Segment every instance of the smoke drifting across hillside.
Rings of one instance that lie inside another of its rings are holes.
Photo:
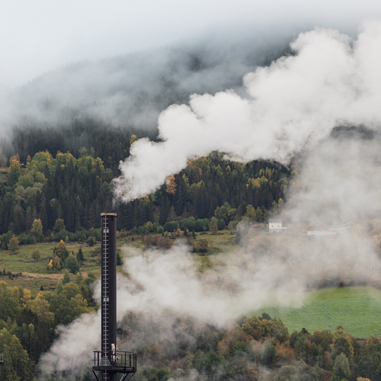
[[[213,150],[219,150],[244,160],[263,158],[287,163],[294,154],[302,151],[303,168],[283,216],[295,222],[321,217],[332,222],[369,215],[377,202],[379,182],[371,172],[381,169],[376,140],[331,138],[333,127],[340,125],[364,124],[378,133],[381,123],[381,112],[378,106],[381,92],[380,53],[381,27],[379,22],[367,23],[355,42],[333,30],[316,30],[300,35],[292,44],[295,55],[281,58],[270,65],[245,76],[244,80],[248,94],[244,99],[232,91],[209,95],[192,95],[189,106],[170,106],[159,118],[160,143],[153,143],[143,138],[133,145],[131,157],[121,165],[122,175],[115,183],[115,193],[118,199],[128,201],[152,191],[162,184],[166,176],[181,170],[189,158],[206,154]],[[381,269],[381,263],[367,235],[358,230],[353,234],[342,234],[334,238],[308,240],[299,235],[262,236],[248,241],[247,247],[218,258],[215,268],[200,276],[187,246],[179,245],[166,252],[155,251],[135,252],[127,247],[125,269],[131,274],[129,279],[120,277],[118,281],[118,322],[130,311],[144,314],[147,321],[153,320],[160,325],[162,337],[176,342],[172,331],[171,318],[188,316],[197,321],[200,327],[207,323],[227,327],[237,315],[272,304],[299,307],[304,299],[304,291],[328,280],[367,282]],[[42,359],[40,365],[45,372],[79,371],[93,349],[99,347],[99,313],[83,316],[67,327],[60,328],[60,338]],[[125,349],[133,349],[139,341],[120,344]],[[81,345],[72,346],[79,337]]]
[[[344,223],[361,221],[367,218],[379,218],[381,211],[381,179],[379,175],[381,169],[380,142],[381,144],[380,134],[375,134],[371,139],[360,136],[345,137],[346,133],[344,129],[340,136],[324,140],[312,150],[304,155],[299,162],[300,173],[295,175],[295,185],[288,194],[288,200],[283,215],[284,220],[290,222],[311,222],[322,221],[330,226],[336,226]]]
[[[367,22],[355,41],[335,30],[319,29],[302,34],[290,45],[295,55],[280,58],[268,67],[263,67],[243,77],[248,96],[244,98],[231,90],[211,95],[191,95],[190,105],[172,105],[160,115],[158,129],[162,143],[153,143],[143,138],[132,146],[131,155],[120,167],[122,174],[114,183],[114,191],[117,199],[128,201],[152,192],[160,186],[168,175],[178,172],[186,166],[188,160],[194,157],[206,155],[215,149],[246,161],[262,158],[287,164],[295,153],[313,146],[328,136],[333,128],[338,125],[364,124],[371,128],[380,129],[381,111],[378,105],[381,98],[381,76],[379,68],[381,61],[381,22]]]
[[[124,248],[125,260],[124,270],[131,274],[129,278],[118,276],[118,325],[122,326],[125,316],[131,311],[139,316],[139,325],[150,331],[149,325],[153,325],[152,334],[147,336],[138,330],[125,341],[120,341],[120,349],[129,350],[155,345],[155,340],[171,343],[174,358],[178,358],[179,347],[187,346],[192,350],[198,334],[207,325],[230,328],[234,325],[234,319],[243,314],[268,306],[279,305],[287,307],[300,307],[303,303],[306,290],[328,280],[365,282],[370,280],[375,273],[381,270],[381,263],[372,250],[370,242],[363,238],[349,235],[343,235],[333,239],[309,240],[293,236],[280,236],[269,239],[265,236],[251,243],[248,248],[218,257],[213,269],[207,270],[201,275],[198,271],[198,265],[187,246],[180,244],[165,252],[154,250],[140,251],[130,248]],[[58,375],[62,373],[76,375],[89,370],[92,351],[100,346],[100,311],[97,313],[85,314],[68,326],[59,328],[60,338],[41,359],[40,368],[45,373]],[[179,327],[174,333],[175,321],[189,318],[194,324],[193,334],[185,330],[179,339]],[[100,300],[100,288],[98,283],[96,290],[96,299]]]

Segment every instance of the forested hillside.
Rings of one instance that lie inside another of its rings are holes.
[[[20,148],[20,152],[10,157],[2,154],[1,159],[2,167],[0,189],[0,232],[1,248],[7,248],[10,239],[13,235],[17,236],[20,243],[30,243],[44,239],[62,239],[77,240],[88,239],[90,228],[98,228],[100,223],[99,215],[104,210],[116,209],[119,214],[118,228],[129,230],[140,227],[139,233],[146,233],[146,223],[151,222],[153,231],[174,230],[168,222],[192,218],[196,220],[208,220],[215,216],[218,220],[219,228],[223,228],[233,221],[238,221],[245,214],[248,205],[252,205],[258,213],[254,220],[265,221],[267,214],[283,200],[290,173],[289,169],[276,163],[255,161],[244,164],[230,161],[221,153],[216,152],[188,163],[187,168],[180,173],[169,177],[159,190],[152,194],[129,203],[112,206],[112,179],[118,175],[117,163],[129,155],[129,147],[139,137],[120,129],[100,127],[94,129],[89,125],[84,126],[75,122],[70,128],[52,134],[55,139],[37,129],[15,131],[14,146]],[[194,227],[190,230],[208,229],[208,221]],[[82,140],[87,140],[89,148],[80,147]],[[48,149],[40,150],[44,146],[58,151],[52,153]],[[56,220],[63,220],[63,225],[56,226]],[[225,209],[218,209],[225,205]]]

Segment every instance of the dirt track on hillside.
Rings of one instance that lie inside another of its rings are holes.
[[[58,280],[63,279],[64,275],[62,274],[44,274],[34,273],[22,272],[22,276],[32,278],[50,279],[54,280]]]

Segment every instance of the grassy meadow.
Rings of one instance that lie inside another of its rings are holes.
[[[307,300],[301,308],[288,308],[272,307],[263,309],[259,311],[252,311],[252,314],[261,314],[264,312],[268,313],[271,317],[280,317],[291,333],[295,330],[300,331],[303,327],[311,333],[315,330],[329,329],[333,332],[340,324],[344,329],[344,331],[351,334],[356,337],[365,338],[369,335],[381,336],[381,291],[371,287],[354,287],[330,288],[309,292]]]
[[[47,266],[57,242],[53,243],[41,243],[29,245],[22,245],[15,254],[8,250],[0,249],[0,274],[5,269],[6,272],[10,271],[14,274],[22,273],[21,277],[17,275],[11,279],[7,276],[0,276],[0,280],[6,281],[8,285],[30,289],[34,296],[40,291],[42,286],[43,291],[55,291],[58,282],[63,279],[64,271],[48,271]],[[66,246],[69,251],[73,251],[75,255],[81,246],[86,261],[81,264],[80,271],[87,273],[92,272],[97,278],[101,273],[100,260],[100,243],[91,247],[86,244],[68,243]],[[39,261],[32,260],[32,253],[38,249],[41,256]],[[70,274],[73,281],[76,276]]]
[[[267,307],[258,311],[252,311],[248,314],[254,314],[261,315],[264,311],[273,317],[280,317],[291,332],[305,328],[312,333],[315,330],[329,329],[333,331],[340,325],[349,333],[357,337],[364,338],[370,335],[381,336],[381,291],[371,287],[347,287],[333,289],[329,288],[308,292],[304,305],[300,308]],[[58,242],[21,246],[17,253],[13,254],[9,251],[0,249],[0,273],[4,269],[15,274],[23,273],[22,275],[9,279],[7,275],[0,275],[0,280],[6,281],[9,285],[30,289],[34,295],[41,291],[55,291],[58,282],[63,278],[63,271],[47,271],[47,265]],[[219,255],[228,252],[236,247],[235,238],[229,231],[225,230],[214,236],[208,232],[198,233],[196,239],[207,238],[209,249],[208,255],[195,255],[195,259],[199,261],[199,272],[215,266],[210,255],[217,259]],[[96,277],[100,277],[100,242],[91,247],[84,243],[68,243],[66,248],[76,254],[81,246],[86,261],[81,264],[80,271],[84,273],[93,273]],[[122,245],[126,244],[142,248],[144,244],[140,237],[136,236],[132,242],[131,237],[117,239],[117,249],[121,250]],[[32,254],[38,248],[42,257],[39,261],[33,261]],[[75,279],[74,275],[70,273],[71,279]]]

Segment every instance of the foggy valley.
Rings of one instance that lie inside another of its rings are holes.
[[[31,26],[23,13],[16,17],[24,32],[15,31],[3,45],[10,62],[5,60],[0,75],[0,379],[5,381],[92,380],[99,371],[100,379],[153,381],[228,380],[282,381],[311,380],[380,380],[381,338],[381,196],[380,157],[381,125],[381,15],[371,0],[348,5],[275,1],[255,6],[243,0],[234,5],[211,2],[179,5],[166,0],[162,7],[152,4],[149,13],[141,4],[134,8],[115,0],[115,13],[100,2],[77,5],[91,17],[82,20],[71,1],[63,9],[39,0],[49,20],[24,3],[36,25]],[[116,303],[109,301],[109,258],[116,273]],[[109,308],[116,308],[115,342],[109,343]],[[18,9],[8,5],[8,15],[18,15]],[[3,19],[3,31],[10,31],[10,21]],[[129,355],[130,366],[118,366]],[[71,20],[71,27],[63,28],[62,20]]]

